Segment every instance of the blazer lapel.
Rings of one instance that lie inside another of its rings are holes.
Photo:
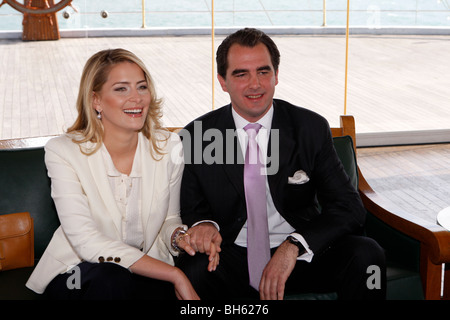
[[[99,193],[103,201],[103,206],[108,209],[105,211],[110,214],[119,235],[121,234],[121,225],[122,217],[120,212],[116,204],[116,201],[112,192],[105,169],[105,165],[102,154],[102,150],[98,150],[98,151],[88,157],[88,162],[90,169],[92,175],[99,191]]]
[[[141,132],[139,136],[139,144],[141,159],[141,182],[142,203],[141,208],[143,227],[148,226],[148,219],[150,218],[152,210],[152,204],[157,200],[154,195],[155,191],[155,175],[157,168],[157,163],[152,157],[150,151],[150,144],[149,142]],[[146,235],[143,239],[147,239]],[[147,231],[146,234],[150,234]]]

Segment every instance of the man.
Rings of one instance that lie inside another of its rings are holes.
[[[385,293],[384,278],[384,253],[375,241],[361,235],[365,219],[365,211],[358,194],[352,186],[334,149],[329,126],[324,118],[310,111],[273,98],[278,79],[279,52],[274,42],[260,30],[246,28],[227,37],[217,50],[218,79],[223,90],[230,95],[231,104],[207,114],[189,124],[182,133],[186,164],[181,189],[181,214],[183,222],[191,226],[186,239],[196,251],[207,254],[185,255],[180,259],[179,265],[190,279],[202,299],[241,298],[282,299],[287,292],[337,292],[340,299],[383,298]],[[367,285],[368,269],[372,265],[379,266],[384,283],[381,289],[370,290]],[[266,165],[262,170],[263,181],[253,187],[248,177],[252,161],[254,166],[262,162]],[[262,185],[264,200],[257,210],[253,210],[252,195]],[[245,156],[251,157],[251,146],[260,147],[255,155],[264,155],[262,160],[244,161]],[[269,252],[259,271],[253,271],[252,265]],[[257,128],[247,129],[247,123],[259,123]],[[266,222],[266,226],[253,227],[253,222]],[[220,256],[220,261],[216,269],[212,262]],[[254,259],[252,255],[255,246],[260,246]],[[268,233],[253,244],[253,240],[264,234],[267,229]],[[253,219],[253,211],[259,214],[265,214]],[[251,133],[258,135],[254,142]],[[271,249],[264,249],[265,242]]]

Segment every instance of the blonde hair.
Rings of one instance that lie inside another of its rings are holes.
[[[148,114],[143,127],[140,131],[151,141],[152,149],[152,155],[156,160],[156,155],[162,155],[162,151],[155,131],[163,129],[161,122],[162,114],[162,101],[157,98],[155,87],[151,75],[142,61],[130,51],[119,48],[100,51],[93,55],[86,63],[83,70],[76,104],[78,115],[73,125],[67,129],[67,133],[77,135],[72,139],[75,143],[80,144],[81,151],[88,155],[95,153],[103,143],[103,134],[104,132],[102,123],[97,117],[96,111],[93,107],[93,92],[99,92],[104,84],[107,80],[112,67],[119,63],[126,62],[134,63],[140,67],[144,73],[151,96],[151,100]],[[81,144],[89,141],[96,144],[95,149],[85,150],[81,148]],[[166,137],[164,141],[168,140],[168,135],[162,135]]]

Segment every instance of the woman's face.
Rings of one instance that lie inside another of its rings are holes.
[[[137,64],[129,62],[122,62],[112,67],[107,80],[102,87],[100,91],[94,93],[93,105],[96,110],[101,113],[103,126],[106,133],[113,130],[117,132],[121,131],[126,132],[138,132],[144,125],[148,112],[151,100],[151,94],[143,71]]]

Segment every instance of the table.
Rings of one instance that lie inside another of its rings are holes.
[[[437,221],[439,225],[450,231],[450,207],[447,207],[439,212],[437,216]]]
[[[449,230],[450,232],[450,207],[447,207],[440,211],[437,216],[437,223],[447,230]],[[450,263],[446,263],[443,267],[444,267],[444,298],[448,299],[450,295],[448,291],[450,291]]]

